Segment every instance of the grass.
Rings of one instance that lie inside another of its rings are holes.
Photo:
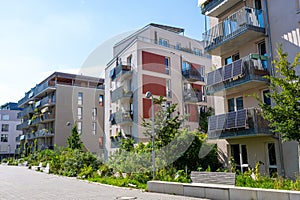
[[[147,189],[147,184],[145,183],[141,183],[135,180],[133,180],[125,178],[107,177],[93,177],[86,179],[89,181],[101,183],[106,184],[122,187],[130,187],[130,184],[135,185],[137,189]]]

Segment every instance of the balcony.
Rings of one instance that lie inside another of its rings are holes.
[[[39,97],[42,93],[47,91],[51,91],[55,90],[55,82],[53,81],[47,81],[43,83],[38,85],[25,94],[25,97],[18,101],[18,107],[22,107],[25,104],[32,100],[33,100],[34,97]]]
[[[17,116],[19,119],[23,117],[24,116],[28,115],[29,113],[33,113],[34,111],[34,110],[33,106],[29,105],[30,106],[25,107],[22,111],[17,114]]]
[[[197,81],[201,81],[204,82],[204,78],[200,73],[199,71],[193,68],[189,68],[191,69],[182,70],[182,76],[189,81],[193,82]]]
[[[204,53],[206,54],[204,54],[200,52],[194,51],[190,48],[186,48],[175,45],[170,44],[167,44],[163,45],[159,45],[165,47],[166,48],[172,49],[183,52],[195,55],[196,56],[207,58],[211,59],[211,55]],[[159,42],[156,40],[151,39],[146,37],[139,36],[138,35],[136,39],[140,41],[153,44],[158,45]]]
[[[209,95],[214,94],[218,92],[226,90],[226,94],[228,95],[236,92],[243,91],[265,85],[269,83],[268,79],[264,78],[265,75],[268,75],[268,60],[266,56],[260,56],[257,54],[250,54],[250,55],[236,61],[232,63],[222,67],[207,74],[206,87],[207,85],[207,94]]]
[[[52,113],[44,113],[41,117],[40,123],[46,123],[52,121],[56,120],[55,119],[55,115]]]
[[[123,86],[122,86],[118,88],[113,91],[112,90],[111,101],[114,102],[118,100],[126,99],[130,99],[132,97],[133,93],[132,91],[125,91]]]
[[[222,56],[230,53],[234,50],[239,48],[244,45],[248,42],[259,38],[265,36],[264,20],[263,11],[254,9],[255,8],[244,7],[231,15],[218,24],[213,27],[203,34],[204,44],[204,50],[213,55]]]
[[[133,116],[132,111],[119,111],[115,113],[113,113],[111,114],[110,119],[112,125],[117,124],[122,124],[129,123],[133,122]]]
[[[185,89],[183,93],[184,94],[183,97],[184,101],[187,102],[191,103],[206,102],[206,98],[205,97],[202,93],[201,91],[194,91],[194,89]]]
[[[241,0],[206,0],[201,6],[201,10],[203,15],[205,15],[213,17],[218,17],[218,16],[226,11],[235,5],[243,1]]]
[[[55,105],[55,101],[56,103],[55,98],[56,97],[51,97],[53,98],[46,96],[48,97],[46,97],[41,100],[40,101],[40,107],[52,106]]]
[[[121,63],[123,62],[120,63],[114,68],[110,71],[110,76],[112,80],[114,80],[118,78],[123,78],[123,79],[132,75],[131,65],[133,64],[129,63]]]
[[[52,137],[55,136],[53,135],[55,134],[45,129],[40,129],[42,130],[39,130],[35,132],[27,134],[26,137],[29,140],[35,139],[39,138]]]
[[[208,126],[208,139],[230,139],[246,137],[251,137],[271,135],[273,134],[269,128],[268,121],[263,118],[261,114],[261,110],[257,108],[249,108],[223,114],[209,117]]]
[[[22,130],[23,129],[28,128],[31,123],[31,120],[28,120],[22,123],[17,125],[16,129],[18,130]]]

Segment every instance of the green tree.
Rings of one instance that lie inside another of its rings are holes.
[[[155,105],[159,106],[159,110],[155,113],[154,128],[155,138],[157,145],[156,145],[158,148],[163,147],[170,143],[179,132],[180,127],[181,129],[182,124],[186,118],[186,116],[184,116],[180,115],[180,112],[175,113],[176,111],[177,104],[172,104],[168,107],[164,106],[164,101],[166,100],[162,97],[161,97],[157,99],[155,97],[154,101]],[[146,128],[145,129],[144,134],[149,136],[152,137],[152,121],[143,119],[143,121],[141,125]]]
[[[77,129],[77,125],[75,124],[72,128],[72,135],[67,138],[67,142],[68,148],[75,149],[82,149],[83,147],[82,142],[81,142],[79,134]]]
[[[274,132],[281,134],[282,139],[286,141],[295,140],[300,142],[300,77],[296,75],[295,67],[299,66],[300,53],[296,56],[292,64],[288,62],[288,56],[285,52],[284,54],[280,45],[277,49],[278,55],[278,59],[273,61],[277,76],[266,76],[270,81],[270,85],[271,93],[267,95],[272,99],[273,105],[269,105],[263,102],[260,103],[260,107],[262,108],[264,118],[270,122],[270,126]]]
[[[207,110],[203,111],[200,112],[199,117],[199,130],[204,133],[207,133],[208,129],[208,120],[209,116],[212,116],[214,111],[213,112],[213,108],[209,107]]]

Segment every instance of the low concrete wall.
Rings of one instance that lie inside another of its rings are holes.
[[[172,194],[193,197],[206,198],[216,200],[241,200],[239,199],[248,200],[274,200],[278,199],[283,200],[300,200],[300,192],[296,191],[278,190],[268,189],[252,188],[238,187],[226,185],[212,184],[200,184],[194,183],[190,184],[186,183],[180,183],[157,181],[150,181],[147,183],[148,187],[148,191],[153,192]]]

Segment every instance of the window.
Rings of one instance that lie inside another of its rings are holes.
[[[236,111],[238,110],[242,110],[243,108],[243,97],[238,97],[236,98],[232,98],[228,99],[228,112]]]
[[[167,47],[169,47],[169,41],[165,39],[161,38],[159,40],[159,45]]]
[[[268,96],[270,92],[269,90],[264,90],[263,93],[263,102],[268,105],[271,105],[271,100],[269,96]]]
[[[170,59],[167,57],[165,57],[165,61],[166,73],[167,74],[169,75],[170,70],[169,69]]]
[[[92,120],[96,120],[97,116],[97,108],[93,108],[92,113]]]
[[[247,146],[242,144],[234,144],[230,146],[231,152],[231,156],[234,160],[237,167],[242,173],[248,169],[248,161],[247,150]]]
[[[77,112],[78,116],[78,119],[81,120],[82,120],[82,107],[78,107],[78,114]]]
[[[267,146],[268,150],[268,154],[269,170],[269,175],[272,176],[276,175],[277,171],[276,153],[275,148],[275,144],[273,143],[268,143]]]
[[[240,59],[239,53],[238,53],[236,54],[235,54],[226,58],[225,59],[225,65],[230,64],[235,61]]]
[[[9,130],[9,124],[2,124],[2,128],[1,131],[4,132],[8,132]]]
[[[200,49],[196,48],[194,48],[194,54],[198,56],[201,56],[202,55],[202,51]]]
[[[180,43],[176,43],[176,49],[181,49],[181,44]]]
[[[171,81],[172,80],[168,79],[166,81],[166,97],[170,98],[171,96]]]
[[[92,134],[95,135],[96,135],[96,122],[93,122],[92,125]]]
[[[3,115],[2,116],[2,120],[7,121],[9,120],[9,115],[7,114]]]
[[[8,134],[1,134],[1,142],[8,142]]]
[[[102,107],[103,107],[103,95],[99,95],[99,106]]]
[[[77,123],[77,128],[78,134],[82,134],[82,123],[83,122],[79,121]]]
[[[199,71],[199,72],[202,78],[203,76],[204,78],[205,72],[205,67],[204,66],[200,66]]]
[[[128,58],[127,56],[127,65],[130,66],[131,66],[132,60],[132,56],[131,54]]]
[[[83,93],[79,92],[78,95],[78,105],[83,105]]]
[[[189,72],[191,68],[191,64],[185,61],[183,61],[182,64],[182,70],[184,73],[188,73]]]
[[[257,46],[259,55],[263,56],[267,56],[266,47],[265,41],[263,41],[257,44]],[[267,69],[267,60],[263,60],[262,62],[261,60],[261,63],[264,69]]]

